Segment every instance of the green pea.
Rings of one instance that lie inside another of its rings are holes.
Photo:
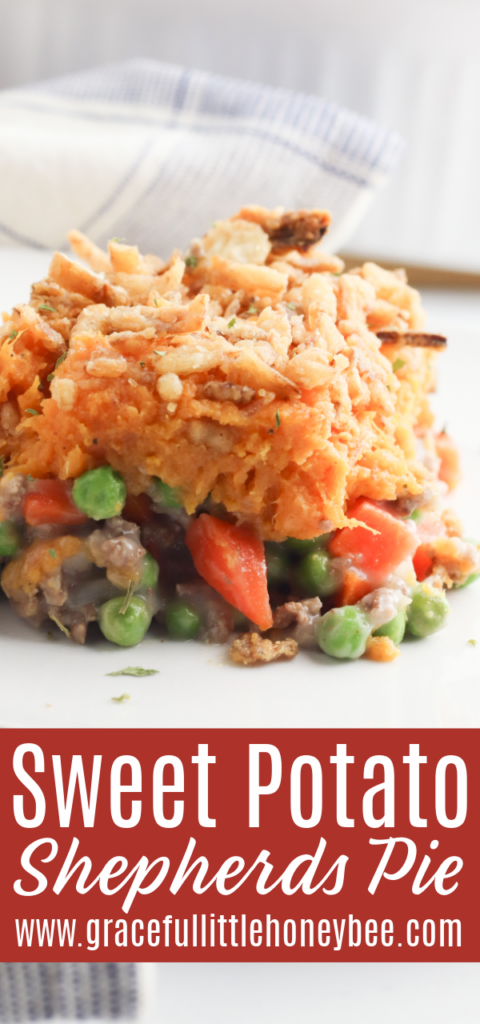
[[[434,633],[443,628],[450,610],[443,591],[425,582],[416,587],[407,614],[407,630],[415,636],[423,638]]]
[[[265,552],[267,571],[267,581],[270,586],[274,586],[283,583],[287,578],[289,567],[289,559],[287,554],[280,545],[268,541],[265,545]]]
[[[401,610],[388,622],[374,630],[372,636],[385,636],[392,640],[393,643],[398,646],[403,639],[405,633],[406,623],[406,612]]]
[[[296,570],[296,579],[301,588],[306,591],[309,595],[325,597],[333,594],[338,590],[341,582],[339,571],[332,567],[332,560],[326,552],[321,550],[311,552],[303,557]]]
[[[148,551],[143,557],[141,563],[141,577],[139,585],[139,589],[144,589],[155,588],[157,584],[159,575],[159,567],[157,562]]]
[[[180,499],[180,493],[178,488],[171,487],[160,479],[159,477],[154,477],[155,491],[155,501],[167,508],[179,508],[183,507],[182,501]]]
[[[20,532],[14,522],[6,520],[0,523],[0,557],[14,557],[20,549],[22,542],[22,537]]]
[[[124,607],[125,597],[121,596],[112,599],[103,604],[99,610],[99,625],[104,636],[113,643],[127,647],[136,645],[141,642],[150,625],[152,617],[145,600],[141,597],[133,597],[124,613],[120,610]]]
[[[334,608],[321,617],[317,627],[316,635],[317,641],[322,651],[331,656],[337,658],[355,659],[364,654],[367,642],[371,632],[371,627],[365,614],[358,608],[354,606],[345,606],[340,608]]]
[[[306,540],[294,538],[288,538],[284,543],[285,549],[300,555],[305,555],[320,548],[325,547],[333,536],[333,533],[326,533],[318,536],[318,537]]]
[[[86,472],[76,480],[73,486],[73,498],[78,508],[92,519],[99,520],[110,518],[121,514],[126,498],[126,488],[122,475],[107,465]]]
[[[454,585],[454,589],[462,589],[467,586],[473,583],[480,578],[480,573],[473,573],[467,577],[467,578],[463,583],[458,585]]]
[[[165,614],[165,621],[168,632],[174,639],[181,640],[190,640],[195,638],[199,631],[201,624],[201,618],[194,608],[185,602],[178,600],[168,605]]]

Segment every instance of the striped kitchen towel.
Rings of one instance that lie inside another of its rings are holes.
[[[134,60],[0,93],[0,244],[56,248],[64,246],[67,231],[73,226],[89,234],[99,245],[116,236],[163,256],[209,228],[211,221],[228,216],[243,204],[256,203],[271,207],[321,206],[330,209],[334,222],[324,248],[334,251],[348,239],[375,193],[392,172],[404,144],[394,132],[323,99],[149,60]]]
[[[0,1022],[11,1023],[49,1020],[56,1018],[67,1020],[130,1020],[137,1017],[139,1008],[139,974],[137,965],[128,963],[1,963],[0,968]]]

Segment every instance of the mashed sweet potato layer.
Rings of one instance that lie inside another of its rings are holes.
[[[47,279],[34,286],[30,303],[7,316],[0,334],[0,444],[7,471],[69,479],[106,462],[121,472],[132,494],[148,491],[153,475],[179,490],[187,512],[192,512],[209,494],[242,521],[252,522],[266,539],[311,538],[326,528],[345,526],[349,503],[360,495],[382,501],[422,494],[433,475],[415,456],[418,435],[428,444],[432,420],[426,396],[434,381],[435,350],[426,341],[416,346],[414,337],[424,329],[418,293],[408,286],[401,272],[390,273],[371,263],[343,274],[341,260],[323,253],[318,243],[329,221],[324,211],[300,211],[292,215],[252,206],[216,226],[193,244],[186,258],[175,252],[166,265],[157,257],[140,255],[135,247],[112,241],[106,254],[77,232],[70,238],[77,254],[90,263],[94,273],[56,253]],[[377,334],[390,334],[384,346]]]

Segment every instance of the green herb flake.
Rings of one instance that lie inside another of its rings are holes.
[[[26,411],[32,415],[36,416],[39,415],[39,411],[35,410],[31,408],[27,408]]]
[[[38,310],[42,310],[49,311],[55,313],[58,311],[55,308],[50,305],[46,303],[45,303],[38,305]]]
[[[140,367],[144,368],[146,364],[144,361],[139,361],[139,363]]]
[[[227,327],[228,329],[233,328],[236,322],[236,317],[234,317],[228,322]]]
[[[162,351],[154,350],[154,354],[158,355],[159,356],[165,356],[166,354],[166,352]]]
[[[133,597],[134,592],[135,588],[135,582],[132,580],[130,580],[128,586],[125,597],[125,599],[120,610],[120,614],[124,615],[127,611]]]
[[[53,613],[49,613],[49,617],[66,636],[70,638],[70,630],[60,622],[60,621]]]
[[[405,365],[405,361],[399,358],[397,358],[392,365],[392,369],[395,373],[399,370]]]
[[[12,329],[12,330],[9,335],[9,340],[12,341],[16,338],[19,332],[15,329]]]
[[[0,479],[3,475],[5,467],[4,462],[4,457],[2,456],[0,456]]]
[[[294,311],[296,311],[296,307],[295,303],[291,302],[290,302],[286,305],[288,305],[288,308]]]
[[[38,390],[43,390],[43,384],[44,383],[40,382],[37,387]]]
[[[476,646],[477,645],[477,641],[474,639],[470,639],[466,642],[472,646]]]
[[[251,304],[248,309],[247,312],[249,314],[256,314],[258,311],[256,307],[255,307]]]
[[[50,550],[49,548],[49,556],[55,559],[57,558],[57,554],[55,550],[56,549],[51,548]]]
[[[56,362],[55,367],[55,371],[60,367],[67,357],[67,352],[65,352],[59,356]],[[54,371],[47,376],[47,381],[50,382],[53,380],[54,376]]]
[[[158,303],[156,298],[154,296],[153,302],[154,300],[154,304],[157,308],[158,307]]]
[[[280,414],[278,410],[276,410],[275,421],[276,419],[276,428],[278,429],[281,425],[281,419]]]
[[[126,693],[124,693],[117,697],[115,696],[111,698],[113,702],[120,703],[122,703],[131,699],[130,694]]]
[[[125,675],[127,676],[144,677],[149,676],[154,674],[158,674],[159,670],[151,669],[145,669],[141,667],[137,666],[131,666],[120,670],[108,673],[105,674],[108,676],[121,676]]]
[[[125,242],[125,238],[121,238],[115,237],[111,239],[108,241],[119,243],[123,243]]]
[[[46,637],[48,641],[54,641],[55,639],[53,632],[50,630],[48,630],[46,634]]]
[[[33,482],[35,478],[30,474],[28,474],[27,479],[28,480],[31,482]]]
[[[195,255],[186,256],[185,263],[188,268],[194,269],[197,267],[198,263],[198,259]]]

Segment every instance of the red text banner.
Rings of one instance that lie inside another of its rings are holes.
[[[324,961],[476,961],[480,960],[478,842],[479,730],[230,729],[58,730],[3,730],[1,755],[1,959],[11,961]]]

